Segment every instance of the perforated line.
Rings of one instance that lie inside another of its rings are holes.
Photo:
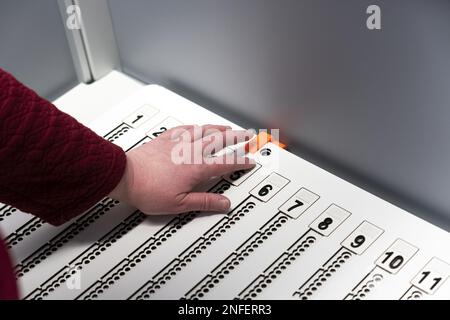
[[[8,236],[5,244],[8,250],[10,249],[19,243],[24,240],[25,237],[30,236],[32,232],[36,231],[39,228],[43,226],[45,222],[39,218],[36,222],[33,222],[36,218],[32,218],[18,229],[18,230],[23,228],[31,222],[34,223],[22,231],[18,232],[17,230]],[[0,222],[4,221],[6,217],[11,216],[13,212],[19,211],[15,208],[10,206],[5,206],[0,212]],[[124,128],[122,127],[115,130],[121,130],[128,129],[124,133],[128,131],[129,128]],[[109,141],[113,142],[115,140],[123,134],[120,135]],[[109,134],[103,138],[105,138],[112,134]]]
[[[141,293],[137,296],[136,300],[147,299],[164,285],[168,281],[186,266],[209,246],[221,236],[247,213],[255,207],[255,203],[251,201],[247,203],[240,209],[226,219],[221,225],[217,226],[215,231],[207,237],[203,239],[203,241],[187,253],[184,258],[163,274],[154,282],[150,283],[142,289]]]
[[[128,262],[124,266],[118,265],[107,273],[111,273],[115,268],[119,269],[106,279],[101,281],[100,283],[84,292],[81,296],[88,294],[84,299],[93,299],[97,298],[99,294],[103,293],[103,290],[106,290],[123,276],[134,267],[160,246],[168,238],[169,238],[186,224],[191,221],[197,216],[198,212],[191,212],[189,213],[178,217],[170,222],[164,227],[161,230],[169,226],[168,230],[164,232],[157,238],[152,237],[143,244],[141,250],[137,249],[126,261]],[[219,182],[219,187],[215,186],[207,192],[222,193],[230,188],[230,184],[225,181],[223,182]],[[224,183],[221,186],[220,183]]]
[[[422,292],[418,290],[413,290],[410,294],[406,299],[407,300],[419,300],[423,298],[423,292]]]
[[[293,249],[286,252],[287,255],[279,261],[265,277],[265,278],[260,281],[253,286],[243,297],[243,299],[251,299],[255,298],[273,282],[279,276],[302,254],[311,246],[317,241],[316,236],[309,236]]]
[[[147,299],[150,295],[155,293],[159,289],[167,282],[165,281],[170,281],[172,277],[194,259],[223,234],[233,225],[243,217],[245,213],[249,212],[249,209],[253,209],[255,204],[252,202],[250,202],[245,205],[239,210],[232,215],[221,225],[217,226],[217,228],[211,235],[206,238],[197,246],[192,249],[186,256],[154,282],[151,283],[147,289],[142,289],[145,290],[141,295],[137,297],[138,300],[143,298]]]
[[[35,231],[44,225],[44,221],[36,217],[34,218],[33,218],[18,229],[13,233],[6,239],[5,244],[9,250],[10,249],[25,239],[25,237],[29,236]]]
[[[56,240],[50,240],[47,244],[36,251],[23,261],[28,261],[28,262],[19,264],[16,268],[16,277],[19,278],[30,271],[50,256],[70,240],[81,232],[91,224],[93,223],[111,209],[116,206],[119,202],[111,199],[107,199],[101,202],[101,206],[99,208],[95,208],[92,212],[88,213],[78,221],[76,221],[56,237]]]
[[[122,128],[116,132],[111,136],[107,139],[108,141],[113,142],[115,141],[126,133],[131,129],[127,127],[123,127],[125,128]]]
[[[366,296],[372,292],[379,282],[383,279],[383,275],[379,274],[376,274],[372,275],[371,279],[366,281],[362,287],[356,292],[352,298],[352,300],[361,300],[366,298]]]
[[[313,282],[310,283],[309,286],[302,291],[298,291],[293,294],[293,296],[298,296],[300,299],[305,300],[309,299],[314,293],[316,291],[343,265],[352,255],[349,251],[345,251],[335,258],[335,259],[327,268],[320,273],[318,275]]]
[[[108,141],[113,142],[122,136],[130,130],[131,128],[125,124],[124,123],[121,127],[117,128],[117,129],[106,136],[105,137]]]
[[[131,128],[126,125],[127,124],[122,124],[121,126],[114,131],[104,136],[104,138],[111,142],[115,141],[116,140],[131,129]],[[15,208],[11,206],[5,205],[5,207],[0,210],[0,222],[4,221],[6,217],[8,217],[12,215],[12,213],[19,211]],[[13,243],[12,237],[11,240],[6,243],[8,249],[10,249],[19,242],[20,242],[24,239],[18,239],[16,240],[18,241]],[[39,226],[34,226],[37,228],[43,225],[43,221],[40,220],[42,223],[39,224]],[[120,134],[116,136],[114,135],[120,133],[115,131],[125,131]],[[16,233],[15,231],[14,233],[10,235],[10,236]],[[27,237],[30,234],[26,234]],[[32,230],[33,232],[37,230]],[[16,237],[19,238],[19,236]]]
[[[71,268],[66,266],[61,274],[56,278],[54,282],[43,290],[37,289],[40,291],[33,295],[25,298],[25,299],[36,300],[43,300],[43,298],[47,296],[57,288],[61,285],[63,284],[76,272],[77,268]]]
[[[222,194],[230,188],[232,186],[229,183],[225,182],[223,184],[219,186],[215,191],[214,189],[214,193],[221,194]]]
[[[72,261],[59,272],[51,278],[47,280],[47,282],[53,278],[57,277],[53,282],[42,288],[38,293],[33,296],[30,296],[29,299],[34,299],[39,300],[47,296],[56,289],[66,282],[76,270],[81,271],[85,266],[91,262],[114,243],[138,225],[145,220],[145,215],[141,212],[138,211],[134,213],[121,224],[119,228],[113,230],[114,232],[109,236],[99,239],[96,244],[81,256]]]
[[[272,223],[268,226],[254,239],[247,246],[242,249],[223,267],[219,270],[206,282],[196,291],[188,298],[195,300],[201,298],[217,285],[221,281],[236,267],[244,261],[250,254],[267,240],[271,235],[282,227],[288,220],[288,218],[284,216],[280,216]]]
[[[134,253],[131,257],[127,259],[127,263],[124,265],[119,265],[116,271],[107,278],[103,280],[94,287],[88,290],[85,294],[88,294],[83,298],[86,300],[95,299],[111,286],[113,285],[124,276],[133,268],[164,243],[169,238],[178,231],[181,227],[194,219],[197,214],[195,213],[190,213],[179,217],[175,218],[170,227],[156,238],[152,237],[146,242],[147,244],[140,250]]]
[[[1,222],[7,217],[11,216],[11,214],[17,211],[17,209],[11,206],[5,206],[0,212],[0,222]]]

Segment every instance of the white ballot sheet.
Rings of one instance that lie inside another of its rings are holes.
[[[249,172],[228,175],[210,185],[208,191],[227,195],[232,203],[229,213],[219,214],[193,212],[171,216],[146,216],[137,210],[108,198],[104,199],[88,211],[62,226],[54,227],[32,216],[5,205],[0,205],[0,225],[7,245],[16,263],[15,270],[24,299],[331,299],[450,299],[450,234],[268,142],[253,156],[259,166]],[[90,126],[100,135],[127,150],[150,141],[169,128],[183,124],[223,124],[240,128],[211,112],[159,86],[149,85],[125,100]]]

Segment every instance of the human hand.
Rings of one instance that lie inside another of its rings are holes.
[[[181,213],[191,211],[208,211],[223,212],[229,210],[230,202],[224,195],[195,191],[196,187],[212,179],[234,171],[251,169],[256,165],[248,158],[229,155],[212,158],[211,155],[225,147],[239,142],[248,141],[252,136],[251,132],[238,130],[230,130],[231,127],[212,125],[204,126],[180,126],[167,131],[155,139],[127,153],[127,164],[124,175],[117,187],[110,194],[111,198],[127,203],[137,208],[146,214]],[[180,161],[179,150],[186,150],[190,154],[183,154],[184,160]]]

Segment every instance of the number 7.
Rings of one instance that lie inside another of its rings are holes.
[[[295,200],[295,204],[288,209],[287,211],[289,212],[298,207],[303,206],[304,203],[299,200]]]

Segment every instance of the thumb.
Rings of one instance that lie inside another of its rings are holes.
[[[224,196],[216,194],[210,193],[197,193],[193,192],[195,193],[190,193],[186,195],[182,201],[181,206],[187,210],[185,211],[203,211],[226,212],[230,207],[230,203],[229,199]]]

